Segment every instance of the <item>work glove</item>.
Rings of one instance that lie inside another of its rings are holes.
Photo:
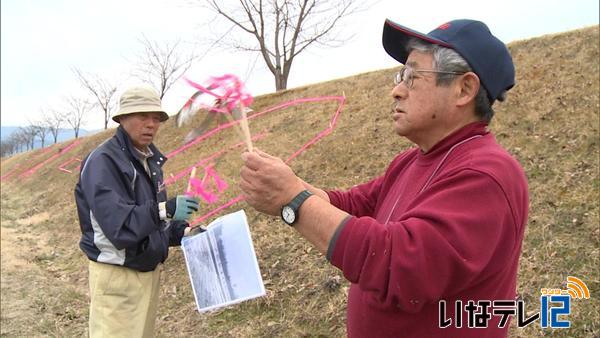
[[[188,220],[193,212],[197,211],[199,207],[198,200],[197,198],[190,196],[183,195],[179,195],[167,201],[165,206],[166,210],[167,216],[173,220]]]

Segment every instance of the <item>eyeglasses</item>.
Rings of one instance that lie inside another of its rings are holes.
[[[406,85],[408,89],[412,88],[415,76],[415,73],[434,73],[456,75],[462,75],[466,73],[462,72],[452,72],[448,71],[428,70],[414,69],[408,66],[403,66],[401,70],[394,75],[394,82],[396,86],[402,82]]]

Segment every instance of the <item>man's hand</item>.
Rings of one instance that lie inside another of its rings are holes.
[[[166,202],[166,207],[167,217],[168,217],[174,220],[188,220],[193,212],[197,211],[199,207],[198,200],[197,198],[190,196],[183,195],[179,195],[171,199]]]
[[[272,156],[257,149],[252,152],[243,152],[242,159],[244,163],[240,173],[241,177],[240,187],[244,193],[247,202],[258,211],[273,215],[279,215],[281,207],[289,202],[299,193],[305,189],[302,182],[284,162],[279,158]]]
[[[189,237],[194,236],[198,234],[206,231],[207,230],[203,227],[201,226],[197,226],[191,227],[193,226],[189,226],[184,229],[184,237]]]

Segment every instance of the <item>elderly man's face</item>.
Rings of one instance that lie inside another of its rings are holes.
[[[408,88],[406,83],[402,82],[395,86],[392,92],[395,104],[392,110],[392,116],[394,123],[394,128],[397,134],[406,137],[420,146],[427,143],[428,138],[435,134],[444,124],[445,112],[449,107],[452,87],[436,86],[436,74],[424,72],[413,72],[414,76],[412,83],[412,87]],[[433,56],[429,54],[416,51],[412,51],[407,59],[406,66],[410,67],[415,70],[433,70]]]
[[[155,112],[146,112],[142,113],[136,113],[125,115],[119,118],[119,122],[129,136],[134,146],[139,149],[145,151],[152,142],[157,133],[160,126],[161,113]]]

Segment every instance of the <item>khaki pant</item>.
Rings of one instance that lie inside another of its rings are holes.
[[[161,264],[152,272],[139,272],[125,267],[89,261],[89,270],[90,302],[89,325],[89,333],[91,338],[100,337],[153,337],[159,291],[160,272],[162,268]]]

